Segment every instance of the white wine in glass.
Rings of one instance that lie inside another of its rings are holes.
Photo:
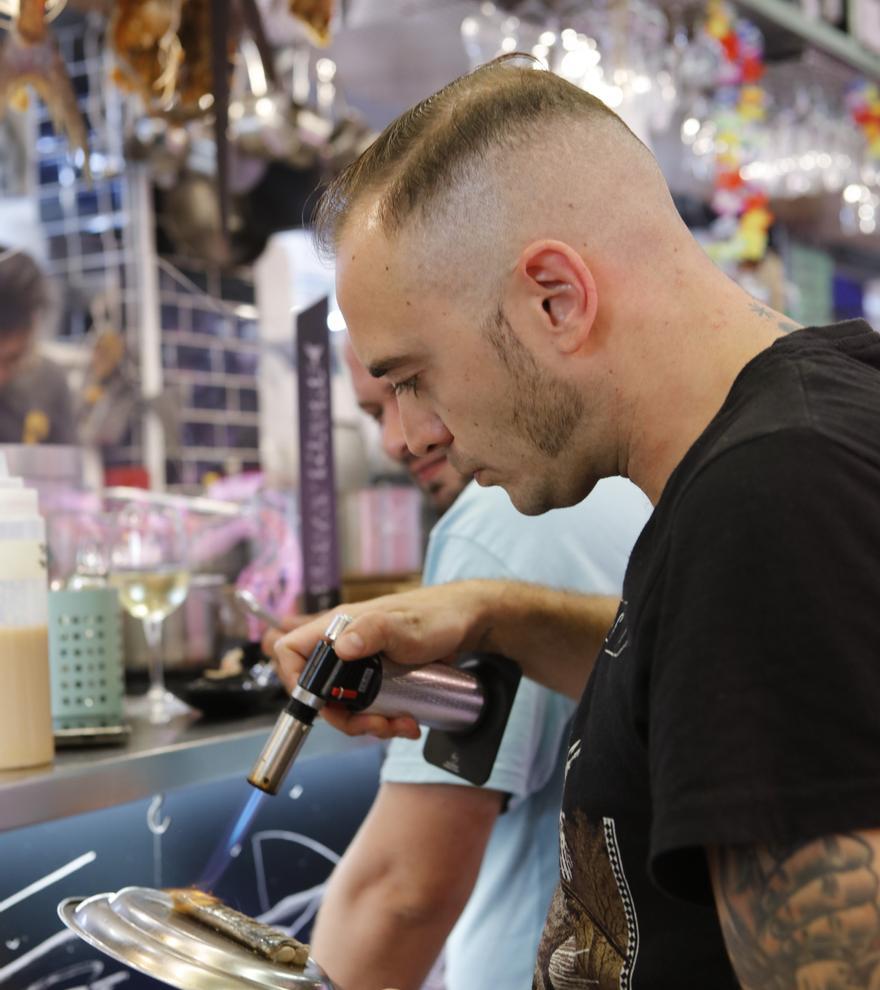
[[[189,582],[186,529],[181,513],[159,506],[130,504],[119,514],[114,528],[110,554],[109,581],[118,591],[121,604],[128,613],[141,621],[149,652],[149,687],[145,699],[132,705],[133,714],[146,715],[152,724],[166,724],[174,715],[189,711],[188,707],[165,688],[162,652],[162,623],[186,598]]]
[[[186,598],[189,582],[189,575],[185,570],[173,569],[166,569],[150,572],[119,569],[112,576],[112,583],[118,590],[120,602],[125,610],[132,616],[142,621],[149,620],[161,621],[174,611]]]

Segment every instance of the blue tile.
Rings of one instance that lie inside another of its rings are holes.
[[[58,181],[58,164],[57,160],[46,160],[39,164],[38,177],[39,185],[45,185],[56,184]]]
[[[212,424],[186,422],[183,426],[183,441],[186,446],[195,447],[213,447],[217,445],[217,432],[219,428]]]
[[[253,426],[244,426],[232,425],[228,427],[228,437],[227,442],[228,446],[235,448],[257,448],[259,445],[259,432],[257,428]]]
[[[49,256],[50,260],[58,260],[66,258],[68,254],[68,248],[65,236],[59,235],[48,239]]]
[[[224,351],[224,369],[227,374],[236,375],[243,375],[251,377],[256,374],[259,360],[258,354],[252,353],[246,353],[229,350]]]
[[[211,371],[211,357],[210,353],[207,349],[199,347],[182,345],[178,347],[178,367],[185,370],[206,371]]]
[[[178,306],[170,303],[162,303],[160,310],[160,317],[161,327],[163,331],[170,330],[180,330],[180,312]]]
[[[225,387],[217,385],[194,385],[192,391],[192,404],[194,408],[201,409],[221,410],[227,408],[227,391]]]
[[[63,208],[58,198],[53,196],[41,198],[39,207],[40,217],[41,221],[45,223],[62,220],[64,216]]]
[[[238,319],[236,322],[237,335],[240,339],[250,341],[255,341],[259,339],[259,324],[254,320]]]
[[[194,332],[211,334],[217,336],[222,336],[228,334],[228,321],[226,317],[221,314],[195,307],[192,313],[192,328]]]
[[[99,212],[98,197],[97,192],[93,189],[89,190],[84,190],[77,193],[77,211],[82,216],[90,216],[95,215]]]

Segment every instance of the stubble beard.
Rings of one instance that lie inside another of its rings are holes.
[[[537,451],[549,458],[556,459],[566,447],[583,416],[584,402],[580,394],[570,383],[557,380],[540,366],[516,335],[499,305],[495,314],[486,324],[487,336],[510,376],[513,401],[511,424],[517,436],[527,441]]]

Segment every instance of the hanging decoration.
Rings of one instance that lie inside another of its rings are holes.
[[[866,142],[867,150],[870,157],[875,160],[880,160],[880,91],[876,83],[865,80],[860,80],[849,89],[846,95],[846,104],[852,119],[861,132]]]
[[[757,158],[764,135],[763,124],[766,112],[766,94],[760,83],[764,73],[762,36],[757,27],[745,19],[736,17],[725,0],[709,0],[704,31],[718,43],[721,53],[712,115],[716,133],[714,188],[711,205],[719,217],[712,229],[716,239],[709,252],[718,261],[759,262],[766,253],[769,228],[773,221],[766,193],[758,183],[744,177],[744,167]]]
[[[79,108],[73,86],[57,44],[49,28],[49,21],[61,11],[63,4],[56,1],[45,5],[44,0],[23,0],[14,8],[4,0],[0,6],[1,22],[8,32],[0,43],[0,120],[5,114],[7,105],[22,111],[28,107],[28,88],[32,88],[46,105],[56,130],[65,135],[86,176],[90,179],[87,126]]]

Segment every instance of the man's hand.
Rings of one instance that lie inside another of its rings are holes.
[[[313,620],[315,615],[292,614],[281,618],[281,628],[270,627],[264,633],[261,640],[261,649],[267,657],[274,658],[276,644],[285,634]],[[283,672],[278,671],[284,681]],[[288,689],[292,687],[285,682]],[[275,663],[277,670],[279,664]]]
[[[283,681],[292,690],[315,644],[320,640],[335,613],[347,613],[354,620],[336,641],[336,652],[342,660],[353,660],[380,653],[400,665],[421,665],[436,661],[452,662],[465,652],[494,652],[520,664],[524,676],[572,698],[579,698],[617,610],[618,600],[608,596],[588,596],[515,581],[491,580],[469,580],[418,589],[341,607],[302,624],[275,642],[275,651]],[[374,715],[355,715],[329,705],[322,712],[331,724],[353,736],[370,733],[386,739],[396,735],[415,739],[418,727],[412,718],[390,719]]]
[[[323,635],[334,615],[340,613],[352,615],[353,621],[336,642],[336,653],[342,660],[353,660],[379,653],[400,664],[420,665],[435,661],[453,662],[462,651],[479,649],[480,633],[479,586],[490,582],[460,582],[381,597],[371,601],[343,606],[317,617],[311,617],[275,640],[274,647],[281,678],[290,691],[294,687],[311,651]],[[408,717],[390,719],[383,716],[354,714],[329,704],[322,713],[331,724],[350,735],[372,734],[382,738],[401,737],[414,739],[419,737],[417,722]]]

